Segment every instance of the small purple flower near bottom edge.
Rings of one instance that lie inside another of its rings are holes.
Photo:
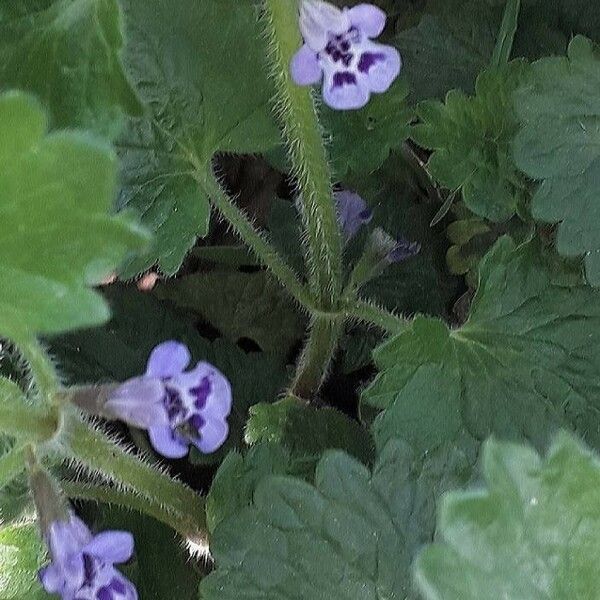
[[[133,584],[114,568],[115,564],[123,563],[129,560],[133,553],[134,544],[132,534],[124,531],[107,531],[94,536],[83,522],[73,514],[68,521],[54,521],[46,534],[46,540],[51,554],[51,564],[39,570],[39,577],[43,587],[47,592],[60,595],[63,600],[138,600],[138,594]]]
[[[334,109],[343,110],[357,109],[366,105],[372,93],[382,93],[387,91],[400,72],[402,64],[399,52],[393,47],[374,42],[370,39],[378,37],[384,29],[386,16],[382,10],[370,4],[360,4],[350,9],[341,10],[331,4],[317,0],[303,0],[300,16],[300,26],[305,43],[293,57],[290,66],[292,79],[299,85],[311,85],[323,80],[322,92],[325,103]]]
[[[105,408],[107,412],[131,424],[148,430],[150,441],[155,450],[167,458],[181,458],[188,454],[190,443],[206,454],[216,451],[226,440],[228,433],[227,418],[231,411],[232,401],[231,387],[226,377],[209,363],[200,362],[191,371],[185,371],[192,358],[186,346],[174,341],[167,341],[155,347],[149,358],[145,375],[127,381],[116,389],[106,403]]]
[[[394,247],[386,256],[387,262],[392,263],[401,262],[417,255],[421,249],[421,245],[417,242],[411,242],[402,237],[396,239],[396,244]]]
[[[334,193],[338,223],[347,241],[355,236],[362,226],[368,224],[371,220],[373,215],[372,210],[368,207],[366,203],[357,193],[346,190],[341,190]]]

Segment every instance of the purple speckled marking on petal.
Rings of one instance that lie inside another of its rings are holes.
[[[97,591],[96,596],[97,600],[114,600],[114,595],[112,591],[107,587],[102,587]]]
[[[188,422],[194,430],[198,431],[199,432],[202,427],[203,427],[205,423],[205,419],[199,414],[194,414],[188,421]]]
[[[195,398],[194,404],[197,409],[202,409],[206,404],[207,399],[210,394],[212,390],[212,386],[209,377],[203,377],[199,385],[195,387],[190,389],[190,392]]]
[[[373,215],[373,211],[369,208],[367,208],[359,213],[359,217],[362,222],[367,223],[371,220]]]
[[[164,399],[164,403],[169,419],[171,423],[181,418],[185,418],[187,412],[181,398],[179,393],[176,389],[166,386],[166,394]]]
[[[362,73],[368,73],[371,68],[378,62],[382,62],[386,60],[385,54],[377,52],[366,52],[362,54],[358,64],[358,70]]]
[[[333,77],[333,87],[342,87],[345,85],[356,85],[357,81],[356,77],[353,73],[346,71],[342,72],[336,72]]]
[[[84,568],[85,577],[84,580],[84,585],[90,586],[92,585],[97,572],[94,559],[93,557],[86,553],[83,554]]]
[[[126,587],[123,582],[115,578],[113,578],[109,586],[109,588],[119,594],[125,594],[127,590]]]

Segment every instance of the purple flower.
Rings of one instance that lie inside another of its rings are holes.
[[[322,0],[303,0],[300,12],[300,27],[305,43],[293,58],[290,65],[292,78],[298,85],[313,85],[324,79],[322,91],[325,103],[336,110],[357,109],[366,105],[372,93],[386,92],[401,71],[401,59],[399,52],[393,47],[371,41],[382,33],[387,17],[381,9],[370,4],[360,4],[350,9],[346,8],[342,10]]]
[[[358,231],[362,226],[370,222],[372,218],[372,212],[363,199],[356,193],[346,190],[334,192],[334,196],[338,221],[343,233],[347,240],[351,239]]]
[[[122,531],[107,531],[94,536],[80,519],[72,514],[68,521],[53,521],[46,535],[51,557],[51,564],[39,571],[40,581],[47,592],[60,595],[63,600],[138,600],[138,593],[133,585],[113,565],[128,561],[133,553],[134,542],[131,533]]]
[[[402,237],[397,238],[395,246],[387,253],[386,258],[387,262],[392,263],[401,262],[409,258],[416,256],[421,250],[421,245],[417,242],[411,242]]]
[[[227,417],[230,413],[232,404],[232,390],[226,377],[211,365],[200,361],[191,371],[184,371],[192,359],[185,345],[170,340],[155,347],[150,356],[144,376],[131,379],[117,388],[105,404],[105,411],[110,415],[148,431],[151,443],[157,452],[168,458],[181,458],[187,454],[190,442],[204,453],[214,452],[223,444],[228,434]]]

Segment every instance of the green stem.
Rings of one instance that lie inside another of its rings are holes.
[[[164,511],[195,523],[197,531],[204,531],[206,527],[205,521],[204,502],[195,492],[183,484],[173,479],[153,465],[127,452],[103,433],[88,426],[71,415],[66,424],[62,450],[66,458],[74,459],[86,467],[92,472],[99,472],[121,486],[136,493],[153,504],[162,506]]]
[[[257,231],[242,210],[236,206],[223,190],[213,173],[202,176],[199,171],[196,176],[198,182],[210,199],[213,205],[226,220],[231,224],[238,235],[242,239],[292,296],[303,306],[308,309],[315,303],[307,289],[301,284],[292,268],[283,260],[279,254],[263,235]]]
[[[353,318],[374,325],[391,334],[397,334],[403,332],[410,326],[411,320],[396,315],[368,301],[358,300],[348,304],[345,313],[348,318]]]
[[[270,59],[276,86],[276,110],[281,120],[294,172],[298,179],[300,202],[308,246],[307,251],[308,272],[312,292],[318,300],[320,309],[335,308],[341,292],[342,282],[342,243],[332,195],[331,174],[324,143],[322,130],[319,123],[312,93],[309,88],[297,86],[291,79],[289,67],[292,57],[302,44],[298,27],[298,0],[264,0],[266,26],[270,47]]]
[[[32,441],[47,441],[54,436],[58,428],[58,414],[50,412],[39,407],[28,404],[19,387],[8,379],[0,378],[0,432]]]
[[[517,30],[518,22],[518,18],[520,10],[520,0],[507,0],[502,21],[494,51],[492,57],[492,65],[496,66],[508,63],[512,50],[515,35]]]
[[[167,525],[182,535],[186,539],[195,539],[204,532],[198,530],[198,523],[187,514],[168,512],[160,502],[150,501],[144,497],[135,495],[114,486],[63,480],[60,485],[68,498],[98,502],[115,505],[135,510],[141,513],[146,514]]]
[[[296,375],[291,387],[290,392],[297,397],[309,400],[313,397],[323,382],[336,349],[339,337],[343,327],[343,319],[335,319],[314,317],[312,322],[308,339],[298,363]]]
[[[7,485],[24,470],[26,466],[25,461],[25,445],[11,449],[0,457],[0,490]]]
[[[46,351],[36,338],[30,338],[15,340],[15,342],[23,359],[27,362],[34,384],[43,400],[48,403],[60,387],[58,375]]]

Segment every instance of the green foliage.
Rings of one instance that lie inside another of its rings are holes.
[[[247,354],[231,343],[221,339],[210,342],[198,334],[192,316],[176,310],[166,302],[159,301],[149,295],[119,286],[112,286],[106,289],[105,294],[113,310],[113,318],[106,326],[52,339],[50,348],[69,384],[87,384],[95,382],[123,381],[144,372],[149,354],[156,345],[171,338],[186,344],[190,349],[194,361],[205,360],[215,365],[230,379],[233,389],[234,401],[232,414],[229,418],[230,434],[227,443],[215,454],[204,455],[192,450],[191,460],[201,462],[217,462],[225,456],[228,450],[240,444],[243,436],[243,429],[248,416],[248,408],[255,403],[275,400],[284,383],[286,374],[278,356],[264,353]]]
[[[415,598],[410,579],[410,564],[417,549],[432,538],[436,499],[442,491],[464,479],[465,457],[451,448],[441,461],[438,455],[424,461],[415,461],[407,445],[394,439],[385,447],[371,471],[341,451],[327,451],[317,466],[314,486],[298,478],[266,475],[256,486],[253,505],[223,520],[215,530],[211,546],[217,569],[201,583],[202,598],[206,600],[224,600],[244,598],[265,600],[285,598],[307,600],[375,598]]]
[[[244,455],[234,451],[228,454],[217,472],[206,500],[207,527],[212,534],[218,525],[226,518],[234,516],[241,510],[251,505],[255,488],[262,478],[272,475],[285,475],[292,472],[292,466],[288,455],[284,448],[276,444],[256,444]]]
[[[363,109],[356,111],[336,111],[324,105],[321,110],[321,120],[327,132],[331,135],[330,156],[334,173],[340,179],[344,179],[349,171],[356,175],[373,172],[383,164],[393,149],[398,149],[409,135],[409,123],[413,115],[406,103],[408,88],[405,81],[398,80],[387,93],[375,95]]]
[[[515,160],[520,168],[531,177],[542,182],[532,201],[532,215],[541,222],[560,222],[556,241],[559,254],[570,257],[584,254],[588,280],[594,285],[600,285],[600,205],[598,194],[598,183],[600,179],[600,153],[597,142],[600,119],[600,102],[596,93],[600,80],[600,54],[586,38],[577,37],[570,43],[567,58],[545,58],[534,64],[532,78],[515,94],[515,105],[523,126],[514,143]]]
[[[541,447],[554,427],[568,424],[575,427],[594,444],[598,444],[598,375],[600,371],[600,304],[598,294],[585,285],[567,285],[567,278],[552,272],[535,242],[516,249],[510,239],[502,238],[481,263],[479,288],[472,304],[469,319],[461,328],[453,330],[437,319],[417,317],[409,329],[380,346],[374,354],[380,374],[364,393],[363,399],[373,406],[384,409],[373,424],[376,440],[381,447],[391,437],[402,436],[423,450],[467,433],[480,441],[491,433],[529,439]]]
[[[123,71],[120,55],[123,43],[121,16],[117,0],[21,0],[17,2],[4,1],[0,7],[0,90],[15,88],[26,90],[37,96],[50,109],[50,123],[52,127],[80,127],[113,137],[119,132],[123,113],[140,114],[141,107]]]
[[[401,32],[397,36],[395,42],[403,57],[403,72],[410,84],[412,100],[417,101],[432,98],[442,99],[450,89],[459,89],[468,94],[473,92],[475,80],[479,72],[489,64],[494,49],[501,13],[483,0],[446,0],[436,6],[434,2],[431,10],[423,16],[418,26]]]
[[[428,163],[428,170],[435,179],[453,192],[460,189],[466,206],[476,214],[494,221],[504,221],[514,214],[526,191],[524,182],[514,163],[510,150],[513,138],[518,128],[518,122],[512,106],[512,93],[524,82],[530,67],[522,61],[514,61],[508,64],[490,68],[479,75],[476,84],[475,96],[469,97],[457,90],[449,92],[444,103],[436,101],[422,102],[416,111],[422,122],[413,128],[412,137],[422,146],[435,150]]]
[[[560,599],[585,600],[596,597],[600,584],[600,575],[597,567],[600,555],[600,463],[597,457],[569,435],[562,433],[554,441],[545,459],[540,458],[531,448],[491,440],[485,444],[483,456],[484,489],[447,494],[439,510],[440,542],[429,547],[420,555],[416,563],[416,579],[424,597],[430,600],[484,600]]]
[[[297,312],[290,298],[266,271],[250,273],[235,271],[216,271],[205,273],[199,273],[160,284],[155,291],[157,297],[171,300],[176,306],[192,310],[200,315],[229,339],[235,343],[241,338],[253,339],[263,351],[279,352],[283,357],[303,338],[306,324],[304,317]]]
[[[61,131],[47,135],[45,113],[31,97],[17,93],[8,93],[0,97],[0,138],[3,142],[0,152],[0,277],[2,284],[0,291],[0,331],[3,335],[17,337],[37,333],[51,333],[103,322],[108,318],[108,308],[102,299],[86,286],[96,284],[122,261],[128,251],[141,248],[147,237],[126,214],[116,217],[109,214],[116,187],[116,160],[110,148],[98,140],[83,133]]]
[[[0,528],[0,599],[5,600],[45,600],[51,597],[42,590],[36,573],[45,561],[45,553],[36,524],[30,523],[21,523]]]
[[[251,408],[245,432],[245,439],[250,444],[266,442],[279,444],[286,449],[297,468],[310,473],[326,449],[341,449],[366,464],[370,464],[373,458],[374,446],[371,436],[359,423],[349,418],[342,413],[330,407],[316,408],[301,404],[291,397],[272,404],[259,403]]]
[[[210,214],[208,199],[193,176],[211,168],[210,161],[216,152],[252,153],[267,150],[279,142],[278,130],[270,114],[269,101],[273,93],[263,65],[264,48],[253,2],[233,0],[210,2],[160,0],[150,3],[143,0],[123,0],[127,37],[125,58],[127,69],[138,93],[147,106],[145,117],[130,120],[127,130],[118,142],[124,182],[119,205],[135,208],[143,215],[141,220],[157,235],[150,251],[129,264],[124,275],[135,275],[157,262],[163,272],[173,274],[178,270],[185,255],[198,236],[206,236]]]

